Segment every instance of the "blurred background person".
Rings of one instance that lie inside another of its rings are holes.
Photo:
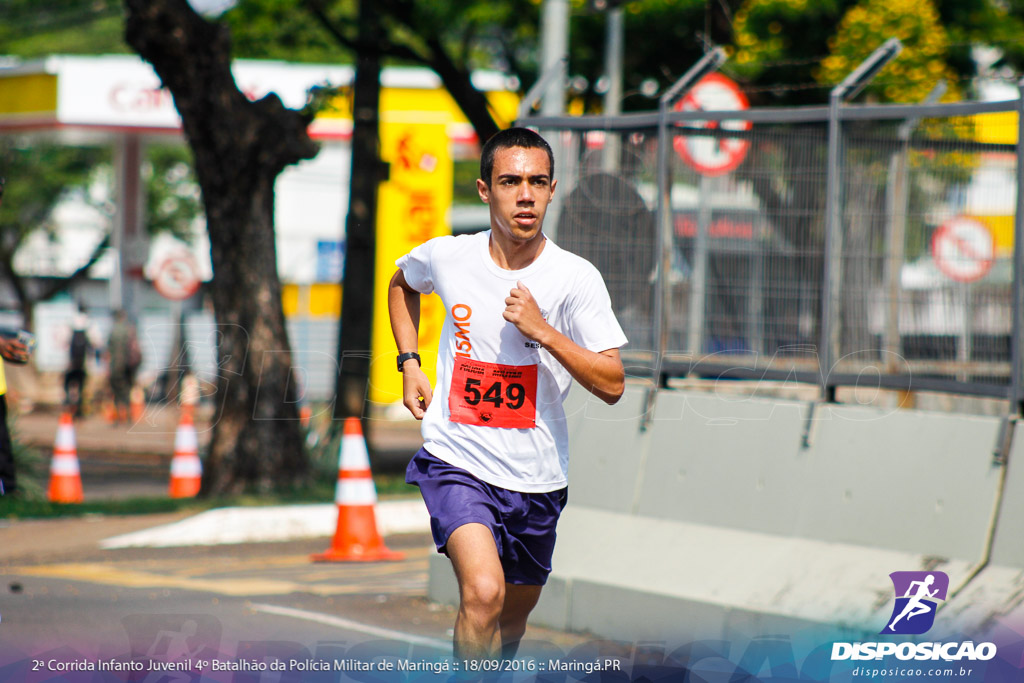
[[[100,347],[100,341],[98,332],[90,320],[84,307],[80,304],[70,326],[68,338],[68,365],[64,375],[65,409],[77,416],[82,414],[83,402],[86,391],[86,382],[88,375],[87,367],[90,354],[95,354]]]
[[[115,421],[119,423],[129,421],[130,394],[135,382],[135,377],[142,361],[141,352],[134,324],[129,320],[125,311],[119,309],[114,312],[114,319],[107,345],[107,350],[109,369],[109,382],[115,406]]]

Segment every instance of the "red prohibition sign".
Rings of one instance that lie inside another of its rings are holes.
[[[960,216],[942,224],[934,233],[931,245],[932,254],[938,268],[947,276],[957,281],[966,283],[978,280],[985,276],[992,267],[995,253],[994,235],[987,225],[973,218]]]
[[[743,138],[733,138],[688,134],[674,136],[673,145],[676,151],[687,164],[703,175],[712,176],[722,175],[735,169],[743,162],[750,147],[750,140]],[[699,81],[674,107],[679,111],[720,111],[745,110],[749,108],[749,101],[733,80],[717,73],[711,73]],[[753,127],[750,120],[734,119],[730,120],[713,120],[691,121],[680,123],[680,127],[712,130],[719,129],[725,130],[748,131]]]
[[[169,257],[161,263],[153,280],[154,286],[161,295],[170,300],[181,300],[188,299],[198,291],[200,284],[198,268],[190,254],[182,253]]]

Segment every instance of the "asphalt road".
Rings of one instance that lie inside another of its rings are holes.
[[[388,547],[406,553],[403,561],[383,563],[313,563],[309,557],[330,547],[328,537],[282,542],[164,548],[102,549],[100,540],[182,519],[186,513],[128,517],[98,516],[49,520],[0,520],[0,681],[41,683],[53,681],[169,683],[173,681],[366,681],[449,680],[455,671],[430,668],[450,660],[454,610],[427,600],[428,558],[435,552],[427,533],[387,537]],[[97,415],[74,422],[86,499],[166,494],[178,414],[160,409],[132,426],[109,424]],[[418,423],[382,420],[370,423],[369,440],[375,468],[402,469],[419,444]],[[529,627],[524,655],[535,651],[544,662],[595,642],[594,637]],[[53,445],[59,416],[53,411],[36,411],[17,417],[17,438],[44,452]],[[201,446],[209,436],[208,423],[197,424]],[[520,671],[514,680],[537,680],[538,672]],[[358,669],[366,660],[379,667],[371,671]],[[569,680],[562,674],[540,680]]]
[[[454,613],[452,607],[432,604],[426,598],[428,556],[434,551],[426,534],[390,536],[388,546],[406,553],[404,561],[384,563],[313,563],[309,555],[324,550],[329,539],[180,548],[101,550],[96,543],[102,537],[145,526],[146,520],[135,518],[8,522],[0,532],[11,541],[0,561],[0,681],[143,681],[161,683],[178,680],[240,681],[331,680],[441,680],[436,671],[395,673],[384,671],[376,677],[364,671],[315,671],[318,661],[390,661],[406,668],[449,659]],[[587,636],[531,628],[526,637],[541,651],[559,656],[593,640]],[[101,666],[143,666],[144,670],[107,672],[67,670],[77,666]],[[283,666],[282,670],[217,670],[239,662]],[[149,520],[149,524],[175,518],[165,515]],[[160,669],[185,666],[187,672]]]

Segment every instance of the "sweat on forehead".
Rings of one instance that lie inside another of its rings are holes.
[[[537,133],[527,128],[514,127],[501,131],[490,138],[484,146],[481,154],[480,171],[480,178],[490,187],[492,178],[495,156],[498,150],[512,148],[541,149],[546,153],[549,161],[549,177],[554,178],[554,159],[552,149],[545,139]]]

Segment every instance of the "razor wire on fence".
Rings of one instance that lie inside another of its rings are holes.
[[[541,130],[557,149],[560,203],[553,211],[555,241],[590,260],[604,275],[616,312],[631,342],[623,353],[632,372],[653,373],[658,384],[673,376],[794,380],[818,384],[830,400],[836,387],[870,383],[882,388],[957,393],[1021,401],[1021,272],[1020,261],[1018,101],[974,103],[821,107],[671,112],[661,134],[656,115],[537,117],[522,122]]]

